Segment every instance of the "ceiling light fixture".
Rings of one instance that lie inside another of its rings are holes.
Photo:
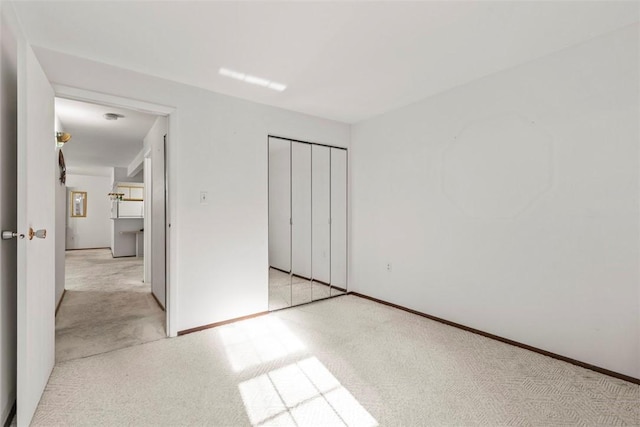
[[[107,120],[117,120],[125,117],[124,115],[115,113],[105,113],[103,117]]]
[[[285,90],[288,87],[284,84],[280,83],[271,81],[267,79],[239,72],[225,68],[219,68],[219,74],[223,76],[246,82],[247,83],[263,87],[281,92]]]

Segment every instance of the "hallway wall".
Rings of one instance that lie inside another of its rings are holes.
[[[66,249],[82,249],[110,247],[111,240],[110,236],[111,222],[111,203],[108,193],[112,191],[111,176],[101,176],[68,174],[67,178],[66,227]],[[69,199],[71,191],[82,191],[87,192],[87,206],[86,217],[70,217]]]

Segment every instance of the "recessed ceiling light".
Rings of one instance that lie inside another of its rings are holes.
[[[272,89],[278,91],[283,91],[286,89],[286,85],[279,83],[274,82],[270,82],[267,87],[270,89]]]
[[[269,85],[270,81],[265,79],[249,75],[247,75],[244,79],[245,82],[256,85],[265,87]]]
[[[125,117],[124,115],[115,113],[105,113],[103,117],[107,120],[117,120]]]
[[[271,81],[267,79],[243,73],[232,70],[225,68],[219,68],[219,74],[228,77],[248,83],[267,88],[281,92],[285,90],[288,87],[284,84],[280,83]]]
[[[225,76],[240,80],[244,80],[245,76],[246,76],[244,73],[236,72],[235,71],[223,68],[220,68],[219,73],[220,74],[224,76]]]

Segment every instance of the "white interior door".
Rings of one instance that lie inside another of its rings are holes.
[[[330,280],[330,148],[325,146],[313,145],[312,148],[312,273],[313,279],[324,283],[329,284]]]
[[[292,243],[292,273],[305,278],[311,278],[311,144],[292,142],[291,151],[291,181]]]
[[[54,365],[55,325],[55,187],[57,179],[54,134],[54,93],[42,69],[31,48],[25,42],[18,45],[18,152],[17,219],[18,233],[25,234],[24,238],[18,240],[17,282],[17,422],[20,427],[29,425]],[[30,228],[39,233],[30,240],[29,233]]]
[[[146,215],[145,218],[151,216],[151,224],[149,229],[145,228],[145,233],[150,235],[151,251],[145,253],[151,257],[151,271],[152,291],[160,305],[164,308],[166,307],[166,214],[165,156],[166,144],[164,134],[157,142],[152,145],[151,160],[151,185],[152,197],[150,215]],[[166,123],[166,118],[161,119]]]
[[[291,268],[291,141],[275,138],[269,138],[269,182],[268,186],[269,198],[269,265],[286,272],[290,272]]]
[[[346,291],[347,283],[347,151],[343,149],[331,148],[331,286],[338,288],[338,290]]]
[[[144,194],[143,199],[144,211],[148,213],[143,219],[143,227],[144,231],[143,238],[144,254],[150,254],[152,249],[151,242],[151,216],[152,211],[151,206],[151,193],[153,184],[151,179],[152,175],[152,161],[150,157],[145,157],[143,169]],[[144,256],[143,261],[143,281],[146,283],[152,283],[152,276],[151,272],[152,264],[152,256]]]

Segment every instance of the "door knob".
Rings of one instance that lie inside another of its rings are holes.
[[[19,237],[20,239],[24,239],[24,234],[19,234],[16,232],[9,231],[5,230],[3,230],[2,233],[2,240],[9,240],[13,238]]]
[[[46,229],[40,229],[36,231],[33,230],[30,226],[28,236],[29,234],[29,240],[32,240],[34,236],[42,239],[46,238],[47,233]]]

